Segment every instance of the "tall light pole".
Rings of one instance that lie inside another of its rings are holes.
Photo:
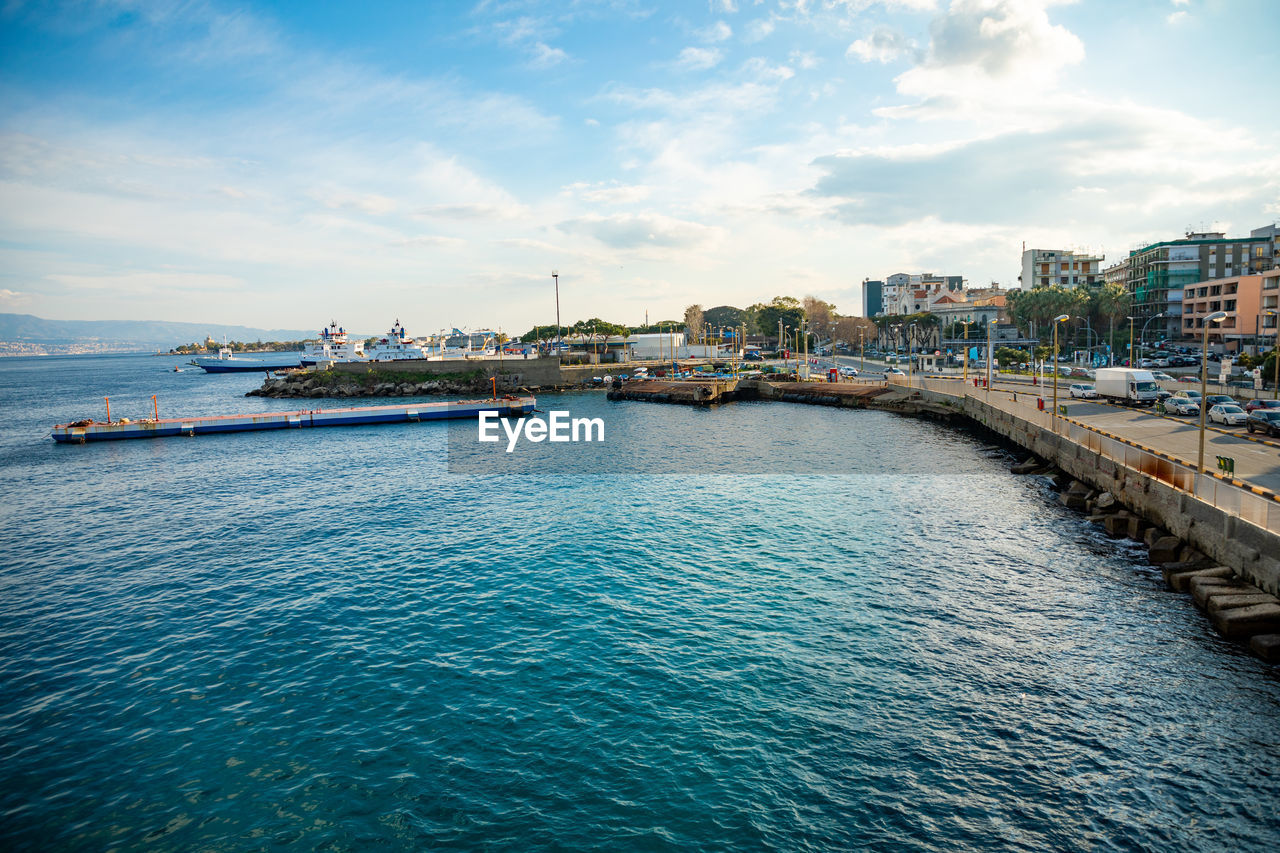
[[[967,320],[962,322],[964,329],[964,348],[962,352],[963,377],[962,381],[967,385],[967,372],[969,357],[969,353],[967,345],[969,334],[969,326],[975,322],[971,317]]]
[[[1156,319],[1166,316],[1166,312],[1160,312],[1155,315],[1144,322],[1144,324],[1139,335],[1139,351],[1144,344],[1145,340],[1145,331],[1150,322],[1154,321]],[[1134,366],[1131,360],[1131,367]]]
[[[990,319],[986,324],[987,328],[987,353],[986,364],[987,368],[986,387],[985,391],[988,397],[991,388],[992,378],[992,363],[994,360],[993,354],[992,337],[993,328],[998,322],[998,317]]]
[[[1128,366],[1131,368],[1135,366],[1134,349],[1134,325],[1135,317],[1129,314],[1127,317],[1130,326],[1129,347],[1129,353]]]
[[[1219,311],[1205,317],[1203,322],[1201,383],[1199,423],[1199,445],[1197,470],[1200,475],[1205,474],[1204,459],[1204,449],[1206,418],[1207,368],[1207,343],[1208,335],[1211,324],[1220,322],[1226,318],[1227,314],[1223,311]]]
[[[865,330],[863,327],[859,327],[860,361],[859,373],[865,373]],[[1280,359],[1278,359],[1276,364],[1280,365]]]
[[[1053,356],[1054,360],[1052,405],[1053,409],[1052,415],[1054,426],[1054,431],[1057,432],[1058,402],[1058,372],[1057,368],[1058,346],[1058,324],[1070,319],[1069,315],[1063,314],[1054,318],[1053,323]]]
[[[908,363],[909,367],[908,376],[908,388],[913,387],[913,378],[914,356],[911,352],[910,346],[908,346]],[[908,327],[908,335],[910,338],[910,331],[916,328],[917,323],[912,322]]]
[[[1278,319],[1276,337],[1277,337],[1275,354],[1273,361],[1275,368],[1275,376],[1273,386],[1273,399],[1280,399],[1280,319]],[[1274,315],[1280,318],[1280,311],[1271,309],[1267,309],[1262,313],[1265,315]]]
[[[1077,317],[1076,319],[1084,321],[1086,324],[1086,330],[1087,334],[1086,339],[1086,348],[1089,353],[1089,367],[1093,367],[1093,355],[1090,343],[1094,336],[1091,329],[1091,325],[1089,319],[1086,317]]]
[[[561,327],[560,310],[558,294],[558,270],[553,270],[551,274],[553,278],[555,285],[556,317],[556,341],[557,339],[556,354],[558,358],[560,356],[561,346]]]

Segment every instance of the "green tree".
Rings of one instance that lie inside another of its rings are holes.
[[[779,322],[793,330],[799,329],[804,316],[804,311],[798,300],[791,297],[778,296],[774,298],[770,303],[760,306],[757,316],[757,324],[761,334],[768,336],[776,336]]]
[[[704,322],[715,328],[738,328],[749,320],[748,312],[742,309],[726,305],[705,309],[704,314]]]

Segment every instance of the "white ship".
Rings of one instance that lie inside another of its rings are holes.
[[[408,335],[403,327],[397,319],[391,330],[385,335],[377,340],[368,350],[366,354],[368,358],[375,361],[420,360],[432,358],[433,353]]]
[[[320,331],[318,341],[307,346],[302,356],[301,363],[303,367],[312,366],[322,362],[343,362],[362,361],[366,358],[363,341],[359,340],[349,342],[345,329],[339,327],[332,321],[329,327]]]

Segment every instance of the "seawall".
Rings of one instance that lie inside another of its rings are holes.
[[[1272,526],[1263,527],[1191,493],[1196,475],[1185,466],[1148,460],[1146,454],[1134,453],[1132,466],[1019,415],[963,393],[961,387],[949,392],[931,387],[912,389],[923,399],[951,407],[978,424],[1010,440],[1078,480],[1112,494],[1121,504],[1157,525],[1273,595],[1280,595],[1280,533]],[[1202,488],[1224,491],[1221,503],[1230,504],[1233,496],[1226,491],[1237,488],[1207,475],[1201,477]]]

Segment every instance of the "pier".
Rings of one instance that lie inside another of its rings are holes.
[[[533,396],[474,401],[422,402],[377,406],[179,418],[131,420],[127,419],[105,422],[86,420],[53,426],[52,439],[60,443],[207,435],[248,431],[302,429],[323,427],[415,422],[452,419],[473,419],[486,412],[494,412],[503,417],[518,417],[532,413],[537,403]]]

